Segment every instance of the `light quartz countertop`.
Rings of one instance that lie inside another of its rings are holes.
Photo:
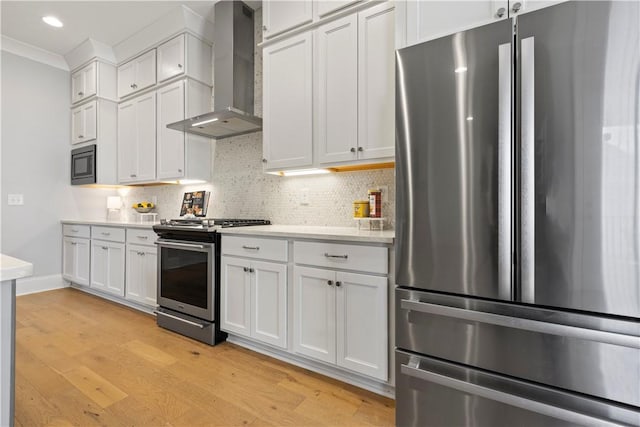
[[[224,228],[218,231],[224,235],[244,235],[300,238],[311,239],[374,243],[384,243],[391,244],[394,242],[395,234],[394,230],[372,231],[365,229],[359,229],[352,227],[305,226],[293,225],[263,225],[257,226],[230,228]]]
[[[117,221],[95,220],[62,220],[61,223],[64,224],[89,225],[106,226],[122,227],[135,228],[141,228],[150,229],[154,225],[159,224],[159,222],[145,222],[123,221]]]
[[[0,254],[0,282],[4,282],[31,276],[33,273],[33,266],[31,263],[14,258],[6,255]]]

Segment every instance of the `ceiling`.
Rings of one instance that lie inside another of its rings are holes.
[[[1,24],[0,28],[3,35],[60,55],[65,55],[88,38],[113,46],[134,34],[166,14],[184,5],[213,23],[213,10],[214,0],[200,1],[46,1],[11,1],[1,0],[0,5]],[[54,28],[42,22],[42,16],[53,15],[63,22],[64,28]],[[254,8],[260,2],[247,2]]]

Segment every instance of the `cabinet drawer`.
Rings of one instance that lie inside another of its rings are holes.
[[[66,224],[63,227],[63,235],[66,236],[86,238],[90,238],[90,226],[86,225]]]
[[[287,241],[285,240],[249,237],[227,236],[222,236],[222,253],[226,255],[233,255],[259,259],[287,262]]]
[[[153,245],[157,238],[157,234],[152,230],[132,228],[127,228],[126,233],[126,243],[130,244]]]
[[[388,270],[388,249],[384,247],[363,246],[344,244],[316,242],[302,242],[296,241],[294,244],[294,262],[297,264],[304,264],[325,267],[360,271],[383,274],[387,274]]]
[[[91,239],[97,239],[125,243],[125,229],[123,228],[106,227],[98,226],[91,226]]]

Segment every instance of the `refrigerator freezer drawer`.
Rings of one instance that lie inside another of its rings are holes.
[[[396,344],[399,348],[532,381],[640,407],[640,326],[638,322],[617,320],[537,308],[401,289],[396,289]]]
[[[397,400],[396,421],[397,426],[440,426],[444,425],[477,426],[546,426],[589,425],[599,426],[634,425],[640,424],[640,413],[618,405],[610,404],[597,400],[485,372],[467,367],[401,351],[396,351],[396,396]]]

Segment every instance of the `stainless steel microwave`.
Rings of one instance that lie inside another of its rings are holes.
[[[83,147],[74,149],[71,152],[71,184],[74,185],[95,184],[97,182],[96,159],[96,145],[94,144]]]

